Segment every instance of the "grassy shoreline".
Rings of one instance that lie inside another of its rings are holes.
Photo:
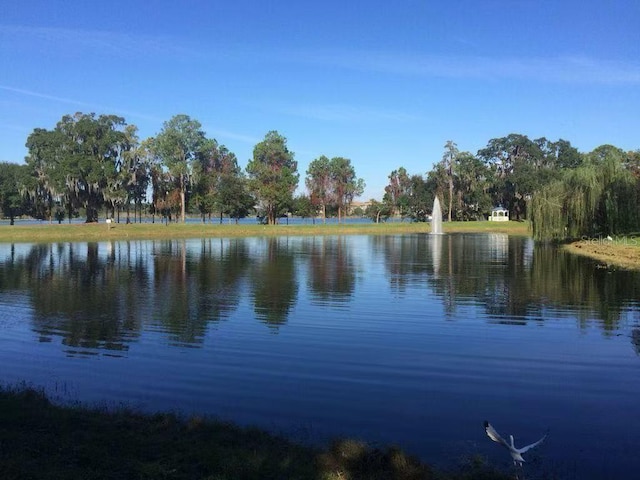
[[[0,388],[0,470],[4,479],[109,480],[113,479],[240,480],[298,479],[303,480],[503,480],[511,478],[489,466],[478,457],[453,472],[437,471],[395,447],[373,448],[357,440],[335,440],[326,448],[305,446],[255,428],[241,427],[207,418],[182,418],[169,413],[144,414],[124,408],[114,409],[54,405],[42,392],[29,388]]]
[[[574,254],[586,256],[599,262],[600,265],[608,267],[614,267],[632,270],[640,270],[640,235],[630,235],[623,237],[619,237],[611,241],[600,238],[580,240],[563,246],[564,249]]]
[[[49,224],[0,226],[0,242],[25,243],[45,243],[65,241],[146,240],[161,239],[228,237],[295,236],[348,235],[360,234],[365,235],[376,235],[426,233],[430,232],[430,225],[423,223],[401,222],[375,224],[371,223],[343,224],[317,224],[291,225],[282,224],[269,226],[256,224],[211,224],[194,223],[182,224],[174,223],[167,225],[160,223],[113,224],[110,226],[104,223],[92,224]],[[444,225],[445,232],[483,232],[506,233],[514,235],[530,235],[529,224],[524,222],[451,222]]]

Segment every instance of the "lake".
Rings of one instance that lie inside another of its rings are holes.
[[[640,273],[613,269],[551,247],[534,245],[530,239],[496,234],[449,234],[437,235],[298,237],[0,245],[0,383],[26,383],[44,388],[56,401],[80,401],[112,406],[125,405],[146,411],[169,410],[187,414],[205,414],[282,433],[302,442],[321,443],[335,436],[358,437],[374,445],[393,443],[435,465],[451,466],[477,453],[506,468],[512,463],[507,451],[485,437],[483,422],[488,419],[503,436],[514,434],[517,446],[531,443],[549,431],[547,442],[525,454],[527,479],[551,473],[557,479],[623,479],[640,470]]]

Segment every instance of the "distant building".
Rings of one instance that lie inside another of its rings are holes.
[[[509,221],[509,211],[505,208],[501,206],[500,206],[493,208],[490,215],[488,220],[491,221]]]
[[[364,212],[370,205],[371,207],[371,201],[352,201],[349,208],[348,213],[348,215],[352,215],[354,211],[357,208],[361,208]]]

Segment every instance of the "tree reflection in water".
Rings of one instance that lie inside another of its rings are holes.
[[[41,245],[8,245],[3,248],[0,263],[0,292],[22,292],[29,296],[33,310],[32,327],[43,343],[59,337],[68,354],[94,354],[98,351],[124,355],[145,329],[162,332],[170,345],[199,347],[203,343],[207,330],[236,313],[243,300],[252,303],[254,318],[276,331],[284,325],[301,298],[316,306],[346,306],[358,297],[358,273],[367,274],[368,262],[381,262],[393,296],[411,295],[414,288],[428,290],[443,302],[445,314],[451,316],[463,305],[472,304],[484,309],[489,322],[517,325],[541,321],[553,315],[575,316],[581,329],[596,325],[609,335],[619,327],[640,289],[640,273],[595,268],[595,263],[551,246],[535,245],[528,239],[503,235],[449,234],[439,237],[424,235],[353,237],[283,237],[45,244]],[[638,349],[637,333],[634,329],[633,346]],[[307,294],[300,296],[301,281]]]
[[[460,303],[480,304],[493,322],[517,325],[533,321],[543,321],[547,311],[555,309],[573,312],[583,328],[595,322],[605,333],[617,329],[631,303],[638,301],[636,292],[640,291],[640,273],[621,270],[613,272],[596,268],[595,262],[576,256],[550,245],[534,245],[530,239],[499,234],[447,234],[435,249],[432,242],[440,237],[413,236],[370,237],[374,251],[383,256],[393,290],[401,296],[410,286],[425,285],[440,297],[447,312],[454,313]]]

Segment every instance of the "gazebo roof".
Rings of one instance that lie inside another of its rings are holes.
[[[492,209],[492,212],[501,211],[505,212],[508,211],[505,207],[501,206],[497,206]]]

